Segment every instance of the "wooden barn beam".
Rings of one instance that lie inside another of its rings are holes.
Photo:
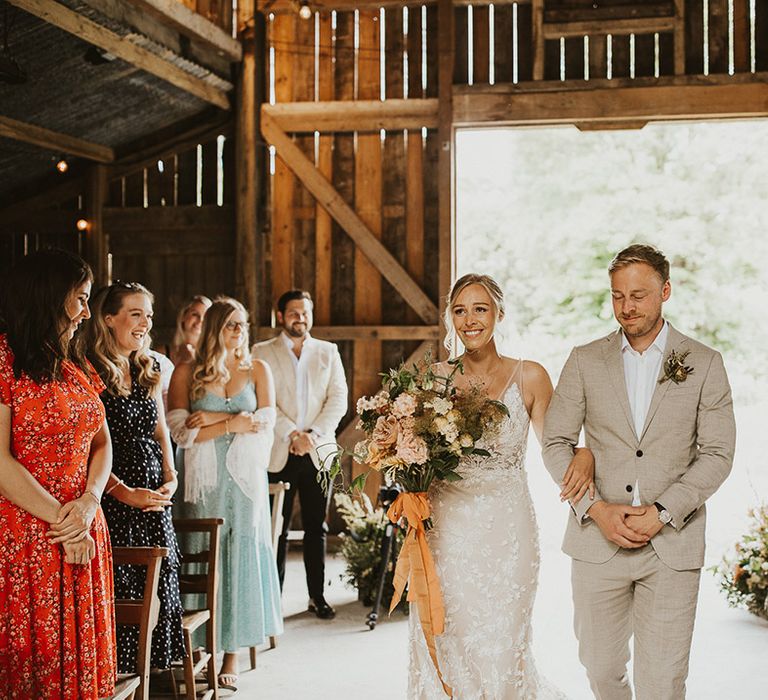
[[[336,325],[334,326],[313,326],[312,333],[314,337],[332,341],[371,341],[422,340],[437,341],[440,337],[440,325],[358,325],[348,326]],[[270,339],[278,333],[280,329],[264,328],[259,331],[258,336],[260,340]]]
[[[544,25],[544,0],[532,0],[532,46],[533,58],[532,77],[534,81],[542,81],[544,77],[545,44]]]
[[[675,17],[641,17],[637,18],[595,20],[585,20],[558,22],[543,22],[543,39],[558,39],[562,37],[582,37],[591,33],[610,34],[615,35],[642,34],[670,32],[675,29]]]
[[[751,118],[768,116],[768,73],[739,76],[704,76],[637,79],[633,81],[604,80],[563,82],[543,84],[528,83],[515,86],[497,86],[490,90],[485,87],[463,87],[454,89],[454,124],[458,127],[479,126],[569,124],[581,122],[596,124],[603,122],[614,125],[625,122],[701,119]]]
[[[191,23],[186,30],[174,15],[164,16],[161,11],[162,5],[154,1],[130,0],[81,0],[101,14],[173,51],[192,61],[203,65],[221,75],[228,75],[231,63],[241,61],[241,47],[231,34],[177,0],[167,3],[172,13],[177,7],[182,8],[181,14],[185,18],[191,14]],[[158,12],[152,12],[153,6]]]
[[[402,0],[310,0],[309,5],[312,10],[322,12],[364,10],[377,10],[381,8],[392,8],[418,5],[433,6],[438,4],[438,0],[426,0],[416,3],[409,3]],[[290,13],[295,14],[297,10],[296,0],[258,0],[257,7],[259,12],[279,14]],[[453,6],[464,6],[510,5],[514,3],[521,5],[530,4],[532,0],[454,0]]]
[[[454,252],[454,212],[455,144],[453,88],[454,58],[454,28],[455,16],[452,0],[439,0],[437,9],[438,21],[438,89],[439,111],[438,137],[440,145],[438,160],[438,282],[442,301],[453,283],[455,267]]]
[[[272,105],[266,104],[262,105],[262,113],[267,114],[275,121],[282,130],[290,133],[303,132],[356,132],[387,130],[434,128],[438,127],[438,99],[388,99],[384,101],[374,100],[279,103]]]
[[[258,143],[258,103],[260,97],[257,82],[265,72],[259,68],[257,57],[264,55],[265,37],[264,18],[260,16],[249,25],[244,24],[253,14],[253,0],[240,0],[238,12],[243,21],[238,23],[246,27],[241,34],[244,51],[238,74],[235,134],[234,167],[235,175],[235,289],[237,297],[243,301],[250,314],[251,331],[254,335],[259,323],[258,289],[260,270],[258,263],[258,212],[259,190],[262,184],[259,178],[259,157],[261,153]]]
[[[686,71],[685,68],[685,62],[686,58],[685,51],[685,0],[674,0],[675,14],[675,20],[673,45],[674,55],[674,73],[677,75],[684,75]]]
[[[411,277],[403,267],[382,244],[324,176],[318,170],[268,114],[262,113],[261,127],[262,133],[267,141],[276,148],[277,154],[294,173],[307,189],[340,225],[374,266],[398,291],[402,297],[427,324],[438,324],[438,309],[421,288]]]
[[[647,0],[636,0],[632,3],[604,4],[596,2],[566,3],[561,2],[547,8],[544,14],[544,20],[549,23],[566,22],[585,20],[590,20],[595,22],[648,17],[673,17],[675,10],[672,0],[657,1]]]
[[[108,235],[103,221],[104,205],[107,199],[108,191],[108,178],[106,165],[97,164],[90,169],[87,176],[87,186],[85,194],[85,217],[88,223],[88,227],[85,232],[85,257],[91,266],[93,271],[95,288],[109,283],[108,257],[109,249]]]
[[[158,77],[174,85],[178,88],[216,106],[226,110],[230,108],[227,92],[167,61],[150,51],[135,44],[105,27],[70,9],[55,0],[7,0],[12,4],[44,21],[104,50],[134,66]]]
[[[109,147],[84,140],[28,123],[5,117],[0,115],[0,136],[27,143],[59,153],[80,157],[100,163],[112,163],[115,158],[114,150]]]
[[[240,42],[229,34],[223,29],[207,19],[178,0],[129,0],[127,4],[151,16],[161,23],[171,27],[190,39],[201,43],[213,49],[216,53],[232,62],[241,62],[243,55],[242,46]]]

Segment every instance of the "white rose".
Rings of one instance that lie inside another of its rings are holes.
[[[454,425],[450,424],[450,427],[446,431],[442,432],[446,439],[449,443],[453,443],[458,441],[459,434],[457,430]]]
[[[427,405],[431,406],[436,413],[441,416],[447,414],[451,410],[453,406],[451,401],[445,398],[441,397],[437,397],[431,401],[433,402]]]
[[[450,424],[448,420],[445,417],[439,416],[434,420],[434,425],[439,432],[443,434]]]

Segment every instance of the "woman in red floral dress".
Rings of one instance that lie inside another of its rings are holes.
[[[62,251],[43,251],[24,258],[7,276],[0,298],[0,700],[94,700],[114,693],[116,661],[112,564],[108,531],[99,503],[111,467],[111,447],[99,392],[105,388],[72,339],[80,322],[89,317],[88,302],[92,278],[90,269],[79,257]]]

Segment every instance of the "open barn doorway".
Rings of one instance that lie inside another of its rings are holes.
[[[459,130],[456,141],[456,274],[477,271],[494,275],[506,293],[507,315],[500,329],[502,353],[541,361],[555,381],[571,347],[610,332],[616,325],[611,312],[606,267],[614,252],[633,242],[648,242],[664,250],[672,264],[673,295],[664,312],[673,325],[723,352],[733,388],[738,430],[737,456],[732,476],[710,501],[707,566],[717,563],[744,532],[749,508],[765,500],[767,494],[765,418],[768,414],[768,324],[764,314],[768,274],[768,180],[764,155],[768,150],[768,120],[653,124],[640,130],[581,132],[572,127],[524,129]],[[541,532],[542,566],[535,627],[543,672],[558,678],[573,698],[591,698],[577,660],[571,625],[569,561],[559,550],[567,515],[542,464],[536,439],[531,435],[527,466]],[[704,571],[689,685],[691,698],[723,697],[742,674],[765,674],[751,649],[760,646],[768,626],[744,612],[728,609],[712,575]],[[734,664],[717,678],[708,670],[716,654]]]

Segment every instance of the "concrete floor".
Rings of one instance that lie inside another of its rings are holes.
[[[400,614],[383,619],[373,632],[364,625],[368,609],[358,603],[354,592],[345,588],[339,579],[344,563],[334,558],[328,562],[329,586],[326,595],[339,614],[330,622],[321,621],[306,612],[302,562],[299,555],[290,559],[284,596],[286,629],[276,649],[259,652],[256,670],[241,674],[238,700],[286,700],[303,699],[312,700],[365,698],[369,700],[405,700],[407,684],[407,620]],[[768,688],[768,624],[745,612],[728,608],[709,574],[703,574],[688,688],[688,700],[730,700],[739,696],[738,687]],[[576,642],[571,629],[571,609],[567,559],[557,551],[543,551],[542,575],[534,621],[536,658],[541,671],[573,700],[590,700],[592,696],[577,657]],[[241,668],[249,667],[246,651],[241,654]]]
[[[344,561],[329,557],[327,598],[339,613],[334,621],[321,621],[306,612],[306,591],[300,551],[290,553],[284,595],[285,633],[279,640],[277,649],[259,652],[257,670],[242,672],[236,700],[315,700],[364,698],[368,700],[407,700],[407,619],[398,613],[389,620],[385,616],[373,632],[364,624],[368,610],[356,601],[356,593],[346,588],[340,579]],[[540,461],[536,447],[531,443],[527,465],[531,490],[539,521],[542,556],[540,583],[534,615],[534,645],[538,668],[572,700],[590,700],[592,696],[577,656],[576,641],[571,627],[572,609],[568,558],[559,551],[566,513]],[[706,569],[703,573],[688,685],[688,700],[732,700],[741,696],[768,697],[768,623],[740,610],[729,609],[717,588],[714,578]],[[716,563],[744,529],[746,508],[768,492],[768,471],[757,468],[757,463],[739,464],[739,459],[732,475],[710,502],[707,566]],[[741,440],[754,440],[755,444],[740,444],[740,455],[754,454],[762,435],[763,416],[742,414],[739,423],[756,429],[741,431]],[[241,668],[249,668],[247,649],[241,653]],[[225,690],[220,697],[232,695]]]

